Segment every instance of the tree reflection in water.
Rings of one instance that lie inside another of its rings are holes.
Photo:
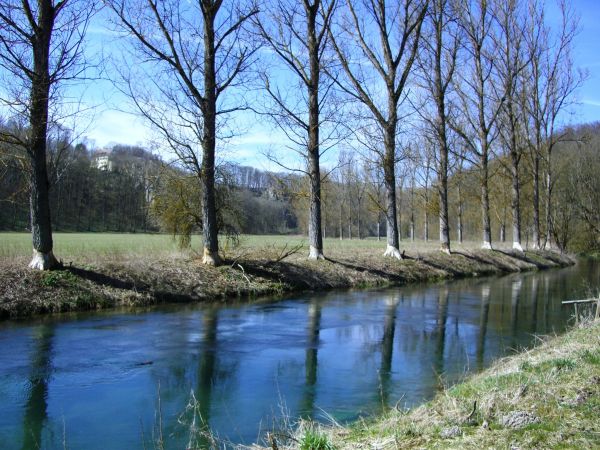
[[[379,372],[382,409],[389,407],[391,383],[393,348],[396,324],[396,313],[398,304],[400,301],[399,294],[386,299],[386,304],[384,322],[383,333],[381,345],[381,364]]]
[[[481,307],[480,314],[478,338],[476,352],[477,370],[482,370],[484,367],[485,345],[489,315],[490,303],[490,285],[486,283],[481,286]]]
[[[305,352],[305,388],[300,407],[300,413],[302,417],[307,418],[313,417],[316,392],[318,361],[318,351],[321,322],[321,305],[318,299],[311,301],[308,307],[307,345]]]
[[[42,432],[47,419],[48,399],[48,385],[52,372],[52,366],[51,362],[52,352],[52,343],[54,335],[54,326],[49,324],[42,324],[34,332],[36,345],[34,346],[31,364],[31,369],[28,384],[28,392],[23,421],[23,442],[22,449],[27,450],[37,448],[43,448],[42,441]]]
[[[446,340],[446,330],[448,315],[448,307],[449,293],[447,287],[440,287],[438,291],[438,300],[436,322],[436,331],[437,337],[434,361],[434,369],[438,377],[438,382],[437,389],[439,390],[443,389],[442,377],[441,376],[444,372],[444,359]]]

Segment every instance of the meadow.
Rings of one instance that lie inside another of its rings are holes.
[[[161,258],[194,257],[200,253],[201,236],[193,235],[191,249],[181,250],[171,235],[162,234],[124,233],[54,233],[54,254],[65,262],[76,261],[84,262],[129,260],[147,257]],[[234,243],[224,238],[220,242],[223,256],[234,259],[241,255],[261,257],[267,254],[275,255],[299,246],[297,253],[293,257],[304,257],[308,252],[308,239],[303,235],[240,235],[238,241]],[[385,250],[385,236],[379,242],[375,237],[364,239],[340,240],[336,238],[325,238],[324,243],[325,254],[337,257],[350,256],[357,251],[376,256]],[[32,245],[30,233],[1,232],[0,237],[0,259],[21,259],[30,257]],[[413,241],[403,240],[400,245],[401,250],[406,250],[407,254],[414,256],[437,250],[439,244],[434,240],[427,241],[417,240]],[[461,250],[472,250],[478,248],[479,242],[467,241],[462,244],[453,244],[454,248]],[[500,248],[508,248],[507,244],[496,245]]]

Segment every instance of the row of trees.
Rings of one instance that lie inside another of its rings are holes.
[[[235,115],[250,109],[271,119],[289,138],[289,145],[306,163],[300,171],[308,182],[308,229],[311,259],[323,259],[322,206],[323,197],[320,158],[328,149],[349,146],[368,162],[370,175],[381,182],[382,198],[376,202],[386,224],[387,246],[385,255],[400,258],[397,172],[420,160],[416,170],[437,193],[441,250],[451,252],[448,178],[463,169],[478,170],[484,248],[491,248],[490,189],[490,160],[494,156],[506,164],[512,179],[511,210],[514,247],[521,250],[521,217],[522,161],[530,157],[534,184],[533,211],[536,246],[540,248],[542,228],[548,243],[552,235],[552,152],[561,135],[557,130],[560,116],[583,77],[574,72],[570,54],[578,23],[566,2],[559,2],[562,21],[557,30],[548,27],[545,2],[506,0],[363,0],[276,0],[259,3],[254,1],[200,0],[195,2],[140,0],[103,0],[116,30],[125,36],[118,84],[145,118],[160,134],[180,165],[198,181],[204,242],[203,260],[207,264],[219,264],[215,150],[218,142],[236,133]],[[19,81],[3,94],[3,102],[22,122],[21,132],[3,135],[5,142],[21,146],[29,156],[32,230],[34,246],[33,268],[50,268],[57,263],[52,252],[46,149],[49,126],[60,121],[60,86],[85,74],[84,36],[97,2],[44,0],[16,2],[0,0],[0,60],[4,74]],[[258,80],[262,95],[251,101],[246,87],[255,87]],[[540,203],[544,186],[545,224],[541,222]]]
[[[562,140],[554,147],[551,172],[556,174],[552,188],[552,240],[560,250],[589,251],[600,247],[599,218],[594,212],[600,211],[600,198],[593,174],[600,169],[600,130],[598,123],[563,129]],[[322,195],[324,208],[323,231],[325,236],[346,239],[380,236],[385,225],[382,206],[385,194],[382,180],[369,164],[351,155],[343,154],[339,166],[323,184]],[[400,239],[433,241],[439,229],[439,201],[433,165],[427,162],[428,149],[424,148],[424,154],[415,161],[405,161],[397,170],[397,217]],[[480,188],[482,184],[478,167],[464,168],[457,167],[448,180],[448,202],[449,216],[453,218],[451,238],[457,242],[476,239],[482,233]],[[488,191],[490,211],[490,235],[503,244],[510,239],[512,177],[507,156],[490,160]],[[523,242],[530,247],[536,246],[536,238],[534,211],[535,183],[533,177],[533,159],[527,157],[520,168],[522,214]],[[291,197],[293,209],[299,219],[299,231],[307,233],[308,227],[304,218],[308,200],[306,184],[299,178],[292,190],[304,194]],[[543,203],[540,208],[543,218],[546,212]]]

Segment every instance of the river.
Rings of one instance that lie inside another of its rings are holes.
[[[481,370],[500,357],[535,343],[537,336],[563,332],[573,314],[572,307],[561,306],[562,300],[584,298],[600,289],[600,264],[584,259],[571,268],[387,289],[294,294],[288,297],[238,305],[192,305],[47,317],[29,321],[0,323],[0,446],[4,449],[64,448],[115,449],[151,448],[162,435],[166,448],[186,448],[190,424],[196,416],[196,424],[233,443],[254,443],[265,432],[301,417],[348,422],[394,405],[413,406],[430,398],[444,385],[456,382],[471,372]]]

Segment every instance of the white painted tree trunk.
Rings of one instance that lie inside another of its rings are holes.
[[[386,250],[383,255],[385,257],[390,257],[398,259],[402,259],[402,256],[399,250],[400,249],[398,249],[391,245],[387,245]]]
[[[56,267],[60,265],[54,255],[52,251],[45,253],[33,249],[33,257],[29,265],[29,268],[39,270],[49,270]]]
[[[309,257],[307,257],[311,260],[324,260],[325,258],[323,252],[321,251],[317,248],[311,245],[309,248]]]
[[[212,252],[206,247],[204,247],[202,263],[208,265],[215,266],[220,265],[222,262],[217,250]]]

